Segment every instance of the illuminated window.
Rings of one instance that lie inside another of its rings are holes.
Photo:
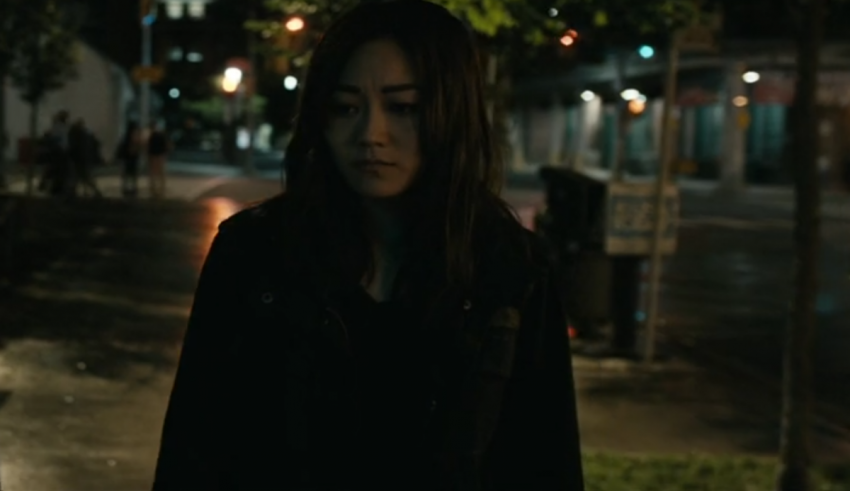
[[[169,60],[174,61],[182,61],[184,56],[183,49],[179,47],[174,47],[170,49],[168,56]]]
[[[166,4],[166,12],[169,19],[179,19],[183,17],[184,13],[184,6],[183,2],[179,1],[168,1]]]
[[[205,13],[205,2],[198,0],[193,0],[188,3],[188,10],[189,16],[195,19],[199,19],[204,17]]]

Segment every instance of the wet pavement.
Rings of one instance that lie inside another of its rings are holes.
[[[692,196],[683,201],[679,251],[667,261],[663,274],[660,308],[665,321],[662,332],[710,357],[747,371],[754,380],[763,380],[778,399],[777,389],[782,372],[781,363],[792,288],[794,257],[792,237],[792,214],[786,202],[773,203],[763,200],[751,200],[747,203],[723,202],[716,198]],[[819,294],[816,305],[817,325],[813,349],[814,385],[822,410],[850,431],[850,279],[850,213],[845,217],[837,213],[850,203],[850,195],[843,201],[833,200],[831,204],[834,213],[824,217],[819,274]]]
[[[216,200],[199,203],[104,200],[66,204],[52,200],[38,200],[36,216],[52,217],[50,222],[39,227],[50,246],[39,249],[39,260],[28,263],[34,268],[24,283],[5,284],[0,292],[0,316],[2,320],[0,360],[0,476],[6,491],[90,491],[141,490],[149,488],[163,415],[198,272],[218,222],[233,210],[231,202]]]

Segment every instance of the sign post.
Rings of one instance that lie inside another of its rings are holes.
[[[657,174],[654,207],[652,249],[650,258],[646,331],[646,337],[644,345],[644,361],[649,364],[654,360],[658,318],[658,300],[665,231],[668,227],[669,216],[665,211],[665,195],[672,159],[672,113],[677,91],[677,77],[680,51],[713,51],[717,50],[716,35],[717,26],[695,25],[673,33],[668,56],[664,104],[662,114],[662,130],[660,156]]]
[[[140,0],[140,21],[142,33],[141,58],[141,62],[139,67],[140,77],[138,78],[140,90],[139,93],[139,132],[145,137],[148,133],[148,128],[150,124],[150,109],[151,87],[152,78],[148,72],[151,68],[152,60],[152,34],[151,30],[156,17],[156,13],[154,0]],[[146,167],[147,161],[147,144],[143,142],[140,154],[141,165]]]
[[[668,55],[668,65],[665,88],[665,95],[662,116],[662,130],[660,156],[656,181],[652,244],[649,269],[648,304],[647,313],[646,336],[644,347],[644,361],[649,364],[654,360],[658,313],[658,294],[661,270],[663,233],[666,225],[667,216],[664,212],[664,192],[667,183],[672,154],[672,129],[671,125],[673,105],[676,97],[676,89],[679,55],[682,38],[681,33],[674,33]]]

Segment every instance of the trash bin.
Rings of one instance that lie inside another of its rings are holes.
[[[540,233],[544,235],[558,253],[566,286],[566,304],[571,318],[580,336],[591,337],[599,332],[599,328],[607,324],[613,324],[612,346],[618,350],[635,352],[636,344],[642,263],[651,255],[656,188],[654,182],[613,182],[599,180],[566,168],[544,167],[539,173],[546,186],[546,210],[539,224]],[[669,254],[675,251],[679,200],[678,189],[672,184],[665,189],[666,228],[663,232],[662,253]]]

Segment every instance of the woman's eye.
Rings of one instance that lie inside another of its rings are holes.
[[[396,103],[391,105],[392,111],[398,114],[406,115],[410,115],[418,113],[418,104],[408,103]]]
[[[356,106],[351,104],[339,103],[333,103],[331,106],[331,113],[339,116],[356,114],[358,110]]]

